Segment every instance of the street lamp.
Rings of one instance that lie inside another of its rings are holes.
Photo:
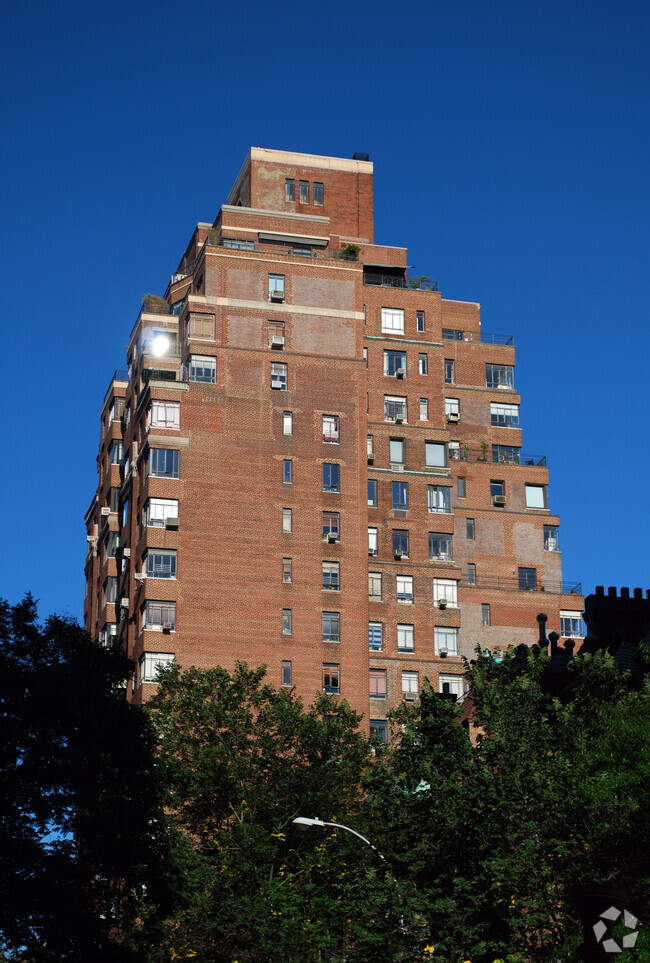
[[[308,817],[298,816],[291,821],[295,824],[306,828],[313,827],[321,827],[330,826],[336,828],[345,830],[356,836],[373,849],[384,862],[384,857],[369,840],[353,829],[340,823],[328,822]]]

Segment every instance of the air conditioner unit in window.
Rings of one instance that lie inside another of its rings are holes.
[[[177,529],[179,526],[179,521],[178,517],[170,517],[165,518],[165,529]]]
[[[398,472],[404,472],[404,465],[400,463],[391,463],[390,466],[391,471]]]
[[[375,453],[371,452],[369,454],[368,452],[367,459],[368,463],[374,463],[374,454]]]
[[[438,655],[442,658],[446,658],[448,654],[448,650],[443,648],[441,648],[438,653]]]
[[[172,628],[172,624],[167,622],[162,624],[162,629],[163,633],[167,634],[171,633]]]
[[[330,543],[334,543],[338,540],[338,536],[337,533],[333,532],[329,532],[328,536],[327,537],[327,541]]]
[[[455,422],[455,423],[459,422],[459,412],[456,412],[452,411],[447,413],[447,421],[450,422]]]
[[[129,598],[127,597],[122,597],[120,603],[121,608],[126,609],[128,609],[129,605]]]
[[[400,413],[396,413],[395,418],[395,420],[394,418],[396,424],[400,424],[403,422],[404,418],[402,414]]]
[[[272,379],[271,382],[271,388],[274,389],[283,389],[284,385],[284,383],[280,380],[276,379]]]
[[[405,369],[403,368],[397,368],[395,372],[395,377],[399,379],[400,379],[404,378],[405,374]]]
[[[368,554],[369,556],[373,556],[375,555],[375,551],[371,548],[369,546],[368,550]]]
[[[398,549],[394,551],[394,555],[396,558],[400,558],[404,557],[404,553],[402,549]]]
[[[416,692],[408,691],[404,691],[403,693],[403,697],[405,701],[415,701],[417,697],[417,693]]]
[[[283,336],[272,336],[270,340],[270,346],[273,348],[281,348],[284,346],[285,340]]]
[[[126,559],[131,557],[131,549],[129,548],[124,548],[123,551],[123,555]]]
[[[146,580],[146,573],[142,572],[140,573],[134,573],[134,579],[137,581],[142,582]]]
[[[492,506],[504,507],[506,504],[506,497],[503,495],[494,495],[492,498]]]
[[[108,507],[102,507],[100,511],[100,513],[102,517],[106,517],[110,515],[112,510]]]
[[[447,602],[446,598],[440,598],[438,601],[438,606],[440,610],[444,610],[447,606]]]
[[[274,302],[284,302],[284,292],[278,290],[270,291],[270,300]]]

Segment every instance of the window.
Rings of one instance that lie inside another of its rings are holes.
[[[381,698],[385,700],[387,691],[386,669],[381,669],[371,668],[369,671],[369,694],[371,698]]]
[[[282,614],[282,633],[286,635],[292,634],[292,609],[283,609]]]
[[[122,511],[122,527],[126,528],[129,518],[129,502],[126,497],[123,502]]]
[[[324,590],[339,591],[340,587],[339,569],[340,569],[339,563],[329,562],[322,562],[322,586]]]
[[[374,736],[379,741],[383,743],[387,743],[387,724],[386,720],[375,720],[369,719],[369,729],[371,741]]]
[[[409,553],[409,532],[406,530],[393,530],[392,534],[393,554],[397,556],[408,557]]]
[[[475,518],[466,518],[466,538],[469,540],[475,540]]]
[[[442,442],[425,442],[425,465],[428,467],[447,467],[448,463],[447,445]]]
[[[269,274],[268,278],[269,298],[273,301],[283,301],[285,293],[285,279],[284,275],[274,274]]]
[[[448,607],[458,607],[457,590],[457,581],[454,579],[443,579],[433,578],[433,603],[438,606],[442,603]]]
[[[189,379],[191,382],[216,383],[216,358],[212,357],[191,355],[189,366]]]
[[[285,201],[289,201],[291,202],[295,201],[295,180],[292,178],[285,178]]]
[[[461,453],[461,443],[457,440],[450,440],[448,444],[449,456],[450,460],[462,460],[467,460],[466,457],[463,459],[463,455],[466,454],[467,445]]]
[[[111,487],[109,491],[108,501],[108,505],[111,513],[117,514],[119,510],[120,493],[120,489],[117,487]]]
[[[147,630],[164,630],[167,628],[171,631],[175,631],[176,611],[176,603],[163,601],[147,601],[142,610],[142,614],[143,628]]]
[[[466,498],[466,480],[465,476],[458,476],[457,481],[457,493],[459,498]]]
[[[292,509],[288,508],[283,508],[282,521],[282,528],[283,532],[288,533],[292,532]]]
[[[121,465],[124,461],[123,448],[123,442],[115,440],[110,443],[108,454],[108,458],[109,464]]]
[[[176,429],[180,428],[180,402],[158,401],[152,401],[148,422],[151,427],[158,428],[169,428]]]
[[[368,365],[368,350],[365,346],[363,349],[363,359],[367,369]]]
[[[192,339],[209,340],[214,341],[215,335],[215,316],[211,314],[204,314],[191,312],[186,323],[186,331],[188,339]]]
[[[406,353],[402,351],[384,350],[384,376],[398,376],[402,377],[406,376]]]
[[[116,576],[108,576],[103,585],[103,600],[104,604],[114,604],[117,598],[118,580]]]
[[[121,537],[119,533],[115,532],[109,532],[106,540],[104,544],[104,559],[111,557],[115,557],[117,554],[121,545]]]
[[[323,664],[322,674],[323,680],[323,691],[327,693],[339,693],[340,689],[340,668],[339,664]]]
[[[368,459],[374,458],[374,440],[372,435],[367,435],[367,455]]]
[[[292,459],[283,459],[283,484],[292,484]]]
[[[496,426],[514,428],[519,428],[519,405],[507,404],[491,403],[490,407],[491,415],[491,425]]]
[[[408,483],[404,482],[391,482],[392,496],[392,506],[393,510],[402,511],[406,511],[408,508]]]
[[[458,675],[446,675],[440,674],[438,679],[439,687],[439,692],[445,694],[452,694],[456,696],[457,701],[463,700],[464,688],[463,677]]]
[[[458,421],[460,417],[459,404],[459,400],[456,398],[445,398],[445,416],[450,421]]]
[[[401,675],[402,683],[402,693],[405,698],[416,699],[419,694],[419,677],[418,672],[403,670]]]
[[[338,541],[339,535],[339,512],[322,512],[323,538],[327,539],[330,535],[334,535]]]
[[[448,486],[428,485],[428,511],[431,513],[451,513],[451,488]]]
[[[476,585],[476,567],[475,563],[467,563],[467,583],[470,587]]]
[[[403,624],[397,623],[397,647],[399,651],[414,651],[414,626],[411,624]]]
[[[428,420],[428,399],[424,398],[420,398],[419,405],[419,417],[422,422]]]
[[[116,641],[118,633],[118,627],[117,623],[112,623],[110,622],[105,624],[104,628],[99,633],[99,640],[100,644],[106,647],[111,647]]]
[[[329,492],[339,492],[339,465],[337,464],[323,463],[322,469],[323,481],[323,490]]]
[[[547,509],[547,489],[545,485],[541,485],[525,484],[525,502],[527,508],[543,509]]]
[[[322,612],[322,637],[324,642],[340,643],[340,614],[337,612]]]
[[[413,576],[397,576],[396,578],[396,594],[398,602],[407,603],[413,603]]]
[[[381,651],[383,642],[383,627],[381,622],[369,622],[369,647],[370,651]]]
[[[460,341],[464,340],[464,330],[444,328],[442,330],[442,340],[456,340]]]
[[[481,608],[481,620],[483,626],[490,626],[491,622],[490,604],[486,603],[482,603]]]
[[[428,357],[426,353],[419,353],[419,375],[428,375]]]
[[[292,583],[292,558],[283,558],[282,563],[282,579],[283,583]]]
[[[324,186],[322,182],[314,182],[313,187],[313,198],[314,204],[318,206],[322,206],[324,202]]]
[[[436,626],[434,629],[434,646],[435,654],[439,655],[444,652],[452,656],[458,656],[459,652],[458,643],[458,629],[445,626]]]
[[[505,485],[504,481],[500,480],[490,480],[490,494],[492,498],[500,496],[505,496]]]
[[[173,653],[154,653],[144,652],[139,661],[140,671],[140,681],[143,683],[154,683],[158,681],[159,674],[159,670],[163,670],[166,666],[173,665],[175,657]]]
[[[544,525],[544,549],[548,551],[559,551],[559,530],[558,526]]]
[[[281,670],[281,686],[292,686],[292,661],[282,661]]]
[[[287,363],[277,363],[273,362],[271,365],[271,389],[287,390]]]
[[[425,312],[418,310],[416,313],[416,328],[418,332],[425,332]]]
[[[509,365],[493,364],[486,364],[486,386],[490,388],[514,388],[514,367]]]
[[[377,507],[377,484],[376,480],[369,479],[367,483],[367,500],[368,506],[373,507]]]
[[[151,448],[149,451],[146,474],[156,477],[179,478],[179,450]]]
[[[391,464],[404,464],[404,439],[390,439],[389,446],[389,460]]]
[[[305,180],[299,180],[299,202],[302,204],[309,204],[309,182]]]
[[[373,556],[377,556],[378,552],[378,529],[373,527],[368,527],[368,553]]]
[[[444,533],[429,533],[429,560],[440,560],[449,561],[453,559],[452,540],[452,535]]]
[[[177,554],[175,550],[150,549],[144,554],[143,565],[143,570],[148,578],[176,578],[176,570]]]
[[[381,314],[382,326],[382,333],[395,334],[404,334],[404,310],[400,309],[382,308]]]
[[[292,435],[292,411],[283,411],[283,435]]]
[[[445,384],[455,384],[455,363],[453,359],[445,359],[444,364],[444,380]]]
[[[284,348],[285,326],[283,321],[269,320],[267,324],[267,330],[268,346],[274,348]]]
[[[241,239],[227,238],[222,238],[223,247],[225,248],[239,250],[248,250],[250,251],[255,250],[255,245],[254,241]],[[184,302],[178,302],[182,305]]]
[[[519,590],[532,590],[536,588],[537,582],[536,569],[532,568],[518,567],[518,580]]]
[[[322,422],[322,434],[323,442],[330,443],[339,443],[339,417],[332,415],[323,415]]]
[[[521,448],[516,446],[492,445],[492,462],[496,463],[521,464]]]
[[[384,396],[384,412],[385,420],[399,422],[407,420],[407,403],[405,397],[395,396]]]
[[[373,601],[380,601],[382,597],[382,578],[381,573],[368,573],[368,589],[369,599]]]
[[[577,611],[569,611],[561,610],[560,613],[561,636],[567,638],[577,637],[582,638],[585,634],[584,624],[581,612]]]

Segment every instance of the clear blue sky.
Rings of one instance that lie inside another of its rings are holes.
[[[515,334],[525,451],[548,455],[551,509],[561,515],[564,574],[591,592],[596,584],[650,587],[648,568],[648,307],[649,6],[628,0],[547,0],[543,3],[455,0],[404,4],[209,3],[24,1],[5,8],[0,76],[2,92],[2,260],[5,278],[3,404],[6,446],[1,595],[14,602],[28,589],[41,600],[41,612],[83,613],[84,516],[95,487],[100,405],[112,371],[124,367],[126,341],[145,292],[163,293],[196,221],[213,219],[251,145],[343,156],[367,150],[375,164],[376,240],[409,247],[411,265],[439,280],[444,297],[481,302],[484,331]]]

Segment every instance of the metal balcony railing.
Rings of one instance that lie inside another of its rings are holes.
[[[487,449],[479,448],[471,448],[467,445],[462,444],[457,448],[449,448],[449,460],[476,462],[483,462],[499,464],[530,466],[546,466],[546,456],[526,453],[519,453],[503,454],[495,458],[489,445]]]
[[[463,576],[459,581],[460,587],[483,589],[489,589],[505,591],[515,591],[558,594],[582,594],[582,586],[580,581],[565,580],[555,577],[542,578],[538,575],[536,585],[524,584],[518,576],[506,577],[480,577],[470,578]]]

